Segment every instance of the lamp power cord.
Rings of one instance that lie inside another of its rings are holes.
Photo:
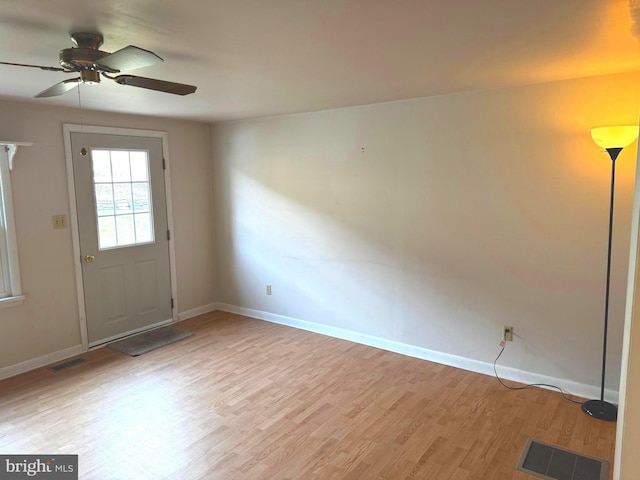
[[[557,390],[561,393],[563,398],[567,401],[577,404],[582,404],[582,401],[577,401],[571,398],[568,393],[561,388],[555,385],[540,383],[528,384],[521,386],[516,387],[507,385],[498,375],[496,366],[497,362],[505,350],[506,346],[505,342],[503,340],[501,343],[501,349],[499,353],[493,363],[493,368],[495,376],[499,383],[505,388],[509,390],[524,390],[533,387],[545,387]]]

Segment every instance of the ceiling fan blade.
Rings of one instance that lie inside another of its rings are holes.
[[[81,81],[80,77],[72,79],[68,79],[56,84],[49,88],[35,95],[35,98],[43,98],[61,95],[74,88],[78,86]]]
[[[111,79],[122,85],[132,86],[169,93],[179,95],[187,95],[195,92],[198,87],[195,86],[177,83],[154,79],[129,75],[119,75]]]
[[[99,60],[98,65],[106,67],[113,70],[122,71],[135,69],[153,65],[165,61],[153,52],[131,45],[109,54]]]
[[[25,64],[16,63],[4,62],[0,62],[0,64],[4,65],[17,66],[34,68],[38,68],[42,70],[50,71],[54,71],[67,72],[65,69],[57,67],[41,66],[37,65]]]

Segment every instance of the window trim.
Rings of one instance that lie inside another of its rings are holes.
[[[18,246],[17,242],[10,173],[13,168],[13,160],[18,146],[28,146],[32,145],[31,143],[19,142],[8,142],[0,141],[0,176],[3,211],[0,214],[4,215],[6,227],[4,243],[6,244],[6,251],[8,263],[9,295],[0,299],[0,308],[21,305],[25,297],[22,293],[19,263]]]

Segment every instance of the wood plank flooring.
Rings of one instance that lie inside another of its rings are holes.
[[[311,333],[222,312],[215,312],[176,324],[178,328],[195,332],[190,338],[135,358],[104,348],[82,355],[88,361],[56,373],[43,368],[0,382],[0,453],[45,454],[79,454],[80,478],[101,480],[192,479],[365,479],[494,480],[535,478],[513,469],[528,437],[612,461],[616,425],[591,419],[557,393],[535,388],[522,391],[505,391],[494,378]]]

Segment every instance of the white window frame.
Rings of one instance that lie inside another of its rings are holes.
[[[18,146],[32,144],[20,142],[0,142],[0,251],[3,261],[0,267],[0,274],[6,279],[8,288],[5,296],[0,298],[0,308],[22,304],[25,298],[22,293],[19,264],[19,259],[14,216],[10,173],[13,167],[13,160]]]

